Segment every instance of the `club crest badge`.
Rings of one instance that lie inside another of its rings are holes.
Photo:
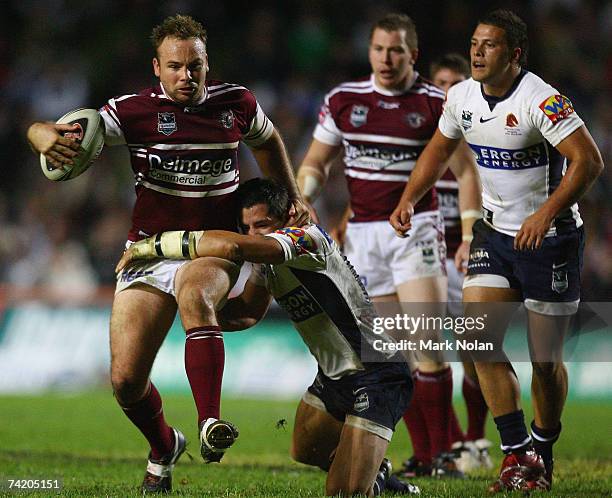
[[[361,412],[367,410],[369,407],[369,398],[367,392],[363,392],[363,393],[358,394],[355,400],[353,408],[355,412]]]
[[[353,127],[360,127],[367,122],[367,116],[369,109],[367,106],[361,105],[353,105],[350,116],[350,122]]]
[[[177,131],[177,125],[176,121],[175,114],[171,112],[159,112],[158,115],[158,132],[168,136]]]
[[[555,265],[553,263],[552,274],[552,290],[559,294],[564,293],[568,288],[568,276],[566,268],[568,263],[563,263],[565,264]]]
[[[415,128],[420,128],[425,122],[425,117],[421,114],[417,112],[410,112],[405,116],[405,120],[408,125],[412,128],[417,129]]]
[[[220,122],[224,128],[229,129],[233,128],[234,124],[234,115],[232,111],[231,110],[229,111],[225,111],[220,114],[220,119],[219,117]]]
[[[472,111],[462,110],[462,114],[461,121],[464,131],[468,131],[472,126]]]

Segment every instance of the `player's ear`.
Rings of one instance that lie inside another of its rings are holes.
[[[517,64],[518,65],[520,65],[520,60],[522,53],[522,49],[518,47],[517,47],[512,50],[511,55],[511,59],[510,61]]]
[[[418,59],[419,51],[418,49],[411,49],[410,51],[412,60],[412,64],[414,65]]]
[[[152,60],[152,62],[154,73],[156,77],[160,77],[160,67],[159,60],[155,56]]]

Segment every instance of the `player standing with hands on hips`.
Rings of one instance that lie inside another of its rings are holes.
[[[237,230],[234,214],[236,205],[235,192],[239,185],[238,146],[241,140],[250,147],[263,173],[275,178],[288,189],[291,202],[292,224],[299,226],[309,217],[301,200],[282,139],[251,93],[243,86],[206,79],[208,64],[206,29],[189,16],[177,15],[166,19],[154,29],[151,38],[154,46],[153,69],[161,83],[139,93],[113,98],[100,110],[106,129],[106,145],[128,145],[136,183],[136,200],[127,245],[163,230],[188,229],[193,230],[212,229]],[[236,281],[239,271],[238,264],[219,258],[201,258],[195,261],[168,261],[160,259],[132,264],[119,275],[110,324],[111,360],[111,379],[115,397],[127,416],[146,438],[151,446],[143,487],[144,492],[165,492],[171,490],[171,471],[186,445],[183,434],[166,423],[159,393],[149,378],[154,359],[178,311],[186,333],[185,366],[197,409],[202,457],[207,462],[219,461],[239,433],[231,423],[219,420],[221,384],[224,366],[223,332],[215,314]],[[35,122],[28,130],[29,143],[55,167],[71,163],[78,147],[59,133],[72,130],[69,126]]]
[[[400,202],[390,218],[391,226],[401,234],[410,229],[415,204],[444,172],[444,164],[463,136],[476,155],[483,186],[484,219],[476,222],[463,298],[468,303],[523,301],[528,312],[528,327],[533,369],[531,390],[534,413],[531,437],[527,432],[520,404],[520,392],[516,376],[509,362],[475,362],[479,383],[501,437],[501,447],[505,454],[499,479],[492,484],[490,491],[551,489],[553,462],[552,446],[561,433],[560,417],[567,393],[567,372],[562,360],[563,334],[577,309],[580,297],[580,271],[584,239],[582,223],[576,202],[582,197],[603,169],[601,155],[586,127],[574,110],[571,101],[534,74],[525,70],[528,44],[526,24],[509,10],[494,10],[479,22],[472,37],[470,50],[472,78],[450,88],[438,130],[419,158]],[[543,350],[547,355],[547,362],[537,361]]]

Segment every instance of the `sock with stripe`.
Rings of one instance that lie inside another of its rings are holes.
[[[533,439],[533,445],[534,449],[542,458],[545,463],[553,462],[553,445],[558,440],[561,430],[561,421],[556,429],[552,430],[548,429],[543,429],[536,426],[535,421],[531,421],[531,432]]]
[[[191,388],[198,414],[198,424],[209,418],[220,418],[220,399],[225,357],[223,335],[219,326],[204,326],[190,329],[186,331],[185,355],[185,369]]]
[[[499,432],[501,440],[501,449],[505,454],[512,453],[524,453],[532,448],[532,439],[528,434],[525,424],[523,410],[519,410],[493,418]]]
[[[131,422],[136,426],[145,437],[151,446],[151,458],[157,460],[168,454],[173,450],[174,444],[174,436],[171,427],[166,423],[163,412],[161,396],[155,387],[151,382],[149,391],[140,401],[128,406],[120,406]]]

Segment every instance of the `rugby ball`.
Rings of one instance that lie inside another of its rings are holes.
[[[78,128],[73,131],[68,132],[64,132],[63,136],[69,138],[73,138],[80,143],[83,150],[80,154],[75,157],[73,165],[64,165],[59,168],[54,168],[51,164],[47,164],[47,161],[43,154],[40,154],[40,161],[42,170],[46,177],[53,181],[64,181],[72,179],[80,175],[87,170],[93,161],[99,156],[104,144],[104,123],[98,111],[94,109],[81,108],[69,112],[57,120],[57,124],[77,124]]]

